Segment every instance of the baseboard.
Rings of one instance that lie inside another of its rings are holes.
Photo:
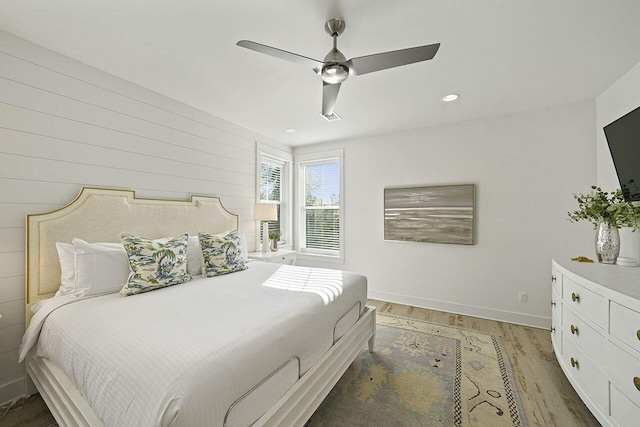
[[[370,290],[368,294],[369,298],[396,303],[464,315],[516,324],[544,329],[549,329],[551,326],[551,318],[508,311],[500,310],[442,301],[410,296],[381,291]]]
[[[20,397],[24,396],[25,390],[25,377],[19,377],[8,382],[0,385],[0,407]]]

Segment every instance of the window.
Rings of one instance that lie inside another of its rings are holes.
[[[300,251],[304,254],[332,257],[342,257],[342,220],[343,216],[342,207],[343,203],[341,170],[342,164],[341,151],[337,157],[327,157],[299,162],[300,211],[301,217],[299,222],[300,234]],[[330,154],[337,154],[335,151]]]
[[[281,186],[284,167],[284,163],[267,157],[263,157],[260,166],[260,190],[259,201],[262,203],[272,203],[277,205],[278,220],[268,222],[269,231],[281,231],[281,205],[282,201],[281,194]]]
[[[291,186],[291,154],[263,144],[257,143],[257,193],[256,198],[258,203],[272,203],[277,205],[277,220],[268,222],[269,231],[279,231],[283,234],[281,234],[279,243],[286,247],[293,244],[291,228],[292,227]],[[259,244],[260,238],[259,230],[256,234],[256,243]]]

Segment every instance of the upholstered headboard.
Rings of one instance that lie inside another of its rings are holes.
[[[59,288],[61,272],[55,242],[71,243],[74,236],[90,242],[120,242],[120,233],[125,232],[148,238],[174,237],[184,233],[196,234],[200,231],[219,233],[238,229],[238,216],[227,211],[222,205],[219,197],[194,196],[188,201],[178,201],[135,198],[135,191],[91,188],[83,188],[74,201],[62,208],[51,212],[27,216],[27,255],[26,288],[27,324],[30,317],[30,308],[32,304],[52,296]]]

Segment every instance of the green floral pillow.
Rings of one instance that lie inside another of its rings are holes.
[[[241,249],[241,238],[237,229],[223,237],[220,237],[203,232],[198,233],[203,257],[202,274],[205,278],[240,271],[247,269]]]
[[[124,296],[146,292],[165,287],[180,284],[191,280],[191,276],[187,272],[187,251],[188,233],[169,240],[164,243],[134,236],[127,233],[121,233],[121,239],[127,253],[131,272],[127,283],[119,293]]]

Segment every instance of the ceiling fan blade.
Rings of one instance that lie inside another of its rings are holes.
[[[281,59],[312,68],[316,73],[320,73],[324,65],[324,63],[320,61],[300,55],[279,49],[247,40],[242,40],[236,43],[239,46],[275,57]]]
[[[353,58],[344,63],[349,69],[351,75],[359,75],[391,68],[432,59],[438,51],[440,43],[415,47],[365,56],[361,57]]]
[[[336,103],[338,94],[340,89],[341,83],[331,84],[323,82],[323,87],[322,110],[322,115],[328,116],[332,114]]]

